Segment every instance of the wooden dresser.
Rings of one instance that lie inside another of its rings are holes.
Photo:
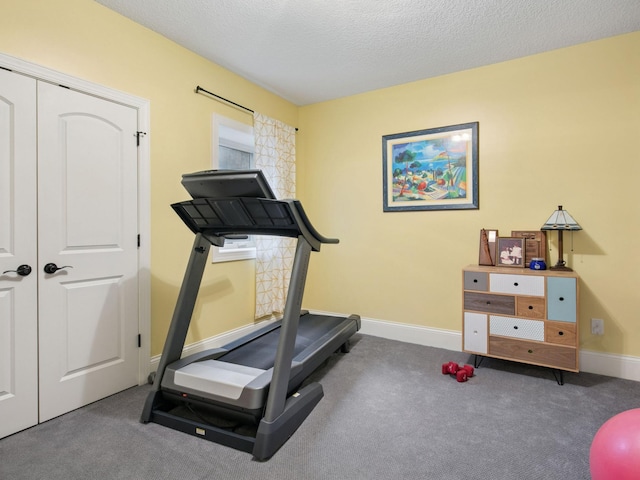
[[[538,271],[523,268],[468,266],[463,271],[463,351],[477,355],[515,361],[552,368],[560,372],[558,383],[563,384],[562,371],[578,372],[579,368],[578,359],[579,336],[578,331],[578,277],[576,273],[546,270]]]

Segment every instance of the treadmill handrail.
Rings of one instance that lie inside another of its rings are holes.
[[[320,243],[335,244],[339,243],[339,239],[326,237],[319,233],[314,227],[311,223],[300,201],[295,199],[291,201],[296,209],[301,221],[312,236],[316,238]]]

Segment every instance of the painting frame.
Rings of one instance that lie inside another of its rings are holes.
[[[479,209],[479,159],[478,140],[479,122],[467,123],[386,135],[382,136],[383,192],[383,212],[443,210],[458,210]]]
[[[498,237],[497,241],[496,262],[496,266],[516,268],[524,268],[525,264],[525,258],[526,254],[525,247],[525,238],[519,237]]]

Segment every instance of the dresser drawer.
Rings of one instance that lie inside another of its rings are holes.
[[[464,271],[463,283],[464,285],[464,290],[488,291],[488,278],[487,274],[482,272]]]
[[[483,314],[468,312],[464,312],[464,324],[463,347],[463,351],[473,352],[481,354],[487,354],[488,337],[487,330],[487,315]]]
[[[464,310],[473,310],[491,313],[499,313],[507,315],[515,315],[515,296],[495,295],[485,293],[465,292],[464,295]]]
[[[576,324],[567,322],[559,322],[547,321],[545,324],[545,341],[556,344],[569,345],[574,346],[577,344],[576,331]]]
[[[528,363],[560,369],[564,370],[577,371],[577,360],[576,349],[571,347],[560,345],[554,345],[546,343],[539,343],[523,340],[512,339],[503,337],[497,337],[489,336],[489,352],[491,356],[495,356],[511,360],[516,360]]]
[[[543,297],[545,292],[543,276],[509,274],[490,274],[489,280],[490,286],[490,292],[502,293]]]
[[[518,296],[516,299],[516,315],[529,318],[540,319],[545,319],[545,307],[546,305],[544,297],[528,297]]]
[[[553,320],[569,322],[576,322],[577,300],[577,280],[573,278],[567,278],[549,277],[547,280],[547,303],[548,319]]]
[[[490,315],[490,335],[497,335],[529,340],[544,341],[544,321]]]

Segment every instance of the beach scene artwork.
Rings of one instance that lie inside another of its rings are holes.
[[[468,208],[474,204],[474,193],[477,193],[477,148],[476,123],[467,128],[449,127],[386,136],[385,155],[385,203],[388,208],[403,209],[417,207],[414,209]]]

